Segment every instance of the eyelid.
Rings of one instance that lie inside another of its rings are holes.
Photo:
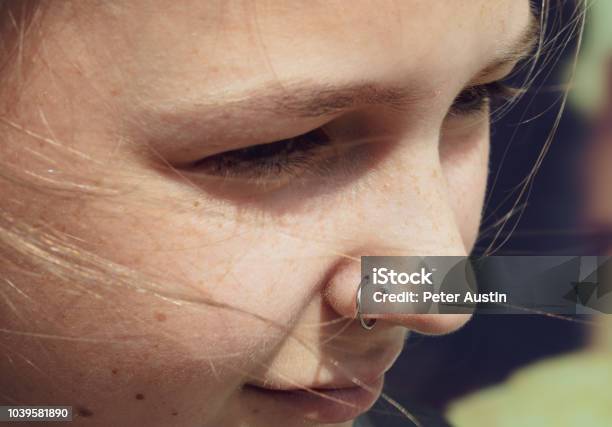
[[[501,81],[497,81],[486,84],[471,86],[463,90],[455,99],[449,111],[449,115],[454,116],[458,116],[474,114],[483,111],[484,107],[491,101],[508,101],[513,99],[520,94],[523,90],[505,84]]]
[[[190,170],[225,179],[239,179],[246,181],[260,183],[264,182],[267,176],[274,176],[283,174],[290,175],[298,175],[309,168],[314,169],[314,160],[320,160],[322,150],[331,151],[331,137],[321,126],[310,131],[297,136],[268,143],[252,145],[247,147],[226,151],[202,158],[191,165]]]
[[[508,79],[513,73],[517,66],[520,62],[522,61],[518,60],[513,62],[509,62],[498,66],[494,69],[492,69],[483,74],[480,74],[477,78],[473,80],[470,86],[477,86],[490,84],[495,82],[499,82]]]

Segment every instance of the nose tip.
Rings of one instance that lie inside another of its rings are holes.
[[[325,300],[337,314],[343,317],[357,319],[357,294],[361,278],[361,267],[359,261],[355,259],[346,259],[337,267],[327,282],[323,291]],[[373,318],[377,320],[377,328],[382,323],[401,326],[423,334],[440,335],[447,334],[460,328],[471,318],[470,314],[381,314],[377,315],[367,315],[366,318]]]
[[[462,327],[471,318],[471,314],[421,314],[419,315],[412,314],[408,315],[380,315],[376,316],[377,320],[393,324],[402,326],[414,331],[424,334],[433,335],[442,335],[450,333]]]

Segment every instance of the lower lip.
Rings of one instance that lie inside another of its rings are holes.
[[[248,388],[273,399],[275,405],[286,407],[293,413],[299,413],[303,417],[321,423],[340,423],[352,420],[368,410],[373,405],[380,395],[384,381],[382,376],[374,382],[366,385],[367,389],[360,387],[355,387],[339,389],[315,389],[311,391],[302,390],[288,391],[280,391],[265,389],[257,387]]]

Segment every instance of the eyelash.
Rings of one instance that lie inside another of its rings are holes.
[[[263,183],[267,179],[271,179],[283,175],[297,175],[311,166],[315,166],[317,161],[322,157],[322,152],[331,145],[331,139],[321,127],[309,132],[290,138],[270,143],[256,145],[221,153],[203,159],[193,164],[193,169],[204,172],[212,176],[226,178],[240,178],[244,180]],[[327,150],[328,153],[333,150]]]
[[[204,173],[211,176],[225,178],[234,178],[249,182],[264,182],[275,179],[284,175],[299,175],[310,167],[314,167],[325,158],[323,154],[332,144],[331,139],[321,127],[298,136],[266,144],[261,144],[217,154],[203,159],[192,165],[192,170]],[[494,82],[488,84],[467,88],[456,97],[449,111],[448,115],[457,117],[474,115],[482,112],[489,103],[511,99],[515,96],[516,90],[499,82]]]
[[[455,99],[450,109],[449,114],[453,116],[469,115],[482,112],[487,104],[507,101],[513,99],[517,94],[519,90],[510,86],[504,84],[498,81],[483,85],[470,87],[461,92]]]

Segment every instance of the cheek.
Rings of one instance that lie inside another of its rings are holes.
[[[448,185],[449,197],[462,237],[467,248],[471,249],[476,241],[481,218],[487,181],[489,150],[489,132],[488,121],[483,121],[471,126],[468,131],[455,136],[443,139],[440,148],[440,157],[442,166]]]
[[[19,302],[19,317],[6,310],[0,310],[0,324],[11,330],[43,334],[48,340],[35,341],[27,337],[14,337],[0,343],[16,350],[9,359],[0,358],[0,372],[10,372],[19,379],[2,391],[16,398],[48,400],[48,390],[60,390],[63,401],[79,403],[98,418],[103,417],[110,390],[117,390],[120,401],[111,403],[117,412],[130,413],[136,408],[154,406],[149,425],[172,416],[173,411],[194,418],[194,426],[229,400],[246,374],[265,360],[286,333],[258,319],[265,318],[286,325],[294,310],[308,295],[288,292],[296,287],[280,286],[277,279],[289,276],[292,265],[282,262],[285,255],[290,259],[304,258],[298,251],[307,249],[293,245],[294,255],[281,248],[289,243],[264,238],[249,221],[237,226],[237,214],[198,200],[190,191],[141,172],[138,179],[146,184],[116,183],[124,191],[113,197],[67,199],[45,194],[14,193],[8,198],[22,200],[28,211],[14,210],[15,216],[45,225],[44,230],[61,230],[64,239],[77,250],[68,261],[78,261],[67,271],[55,268],[57,276],[31,277],[19,271],[11,272],[11,279],[28,298]],[[283,253],[280,260],[269,259],[267,264],[253,261],[254,253]],[[282,293],[283,306],[271,307],[265,293]],[[38,384],[36,393],[28,388],[31,384]],[[188,408],[194,401],[199,403],[198,408]],[[117,175],[109,165],[108,175]],[[248,287],[243,281],[258,285]]]

